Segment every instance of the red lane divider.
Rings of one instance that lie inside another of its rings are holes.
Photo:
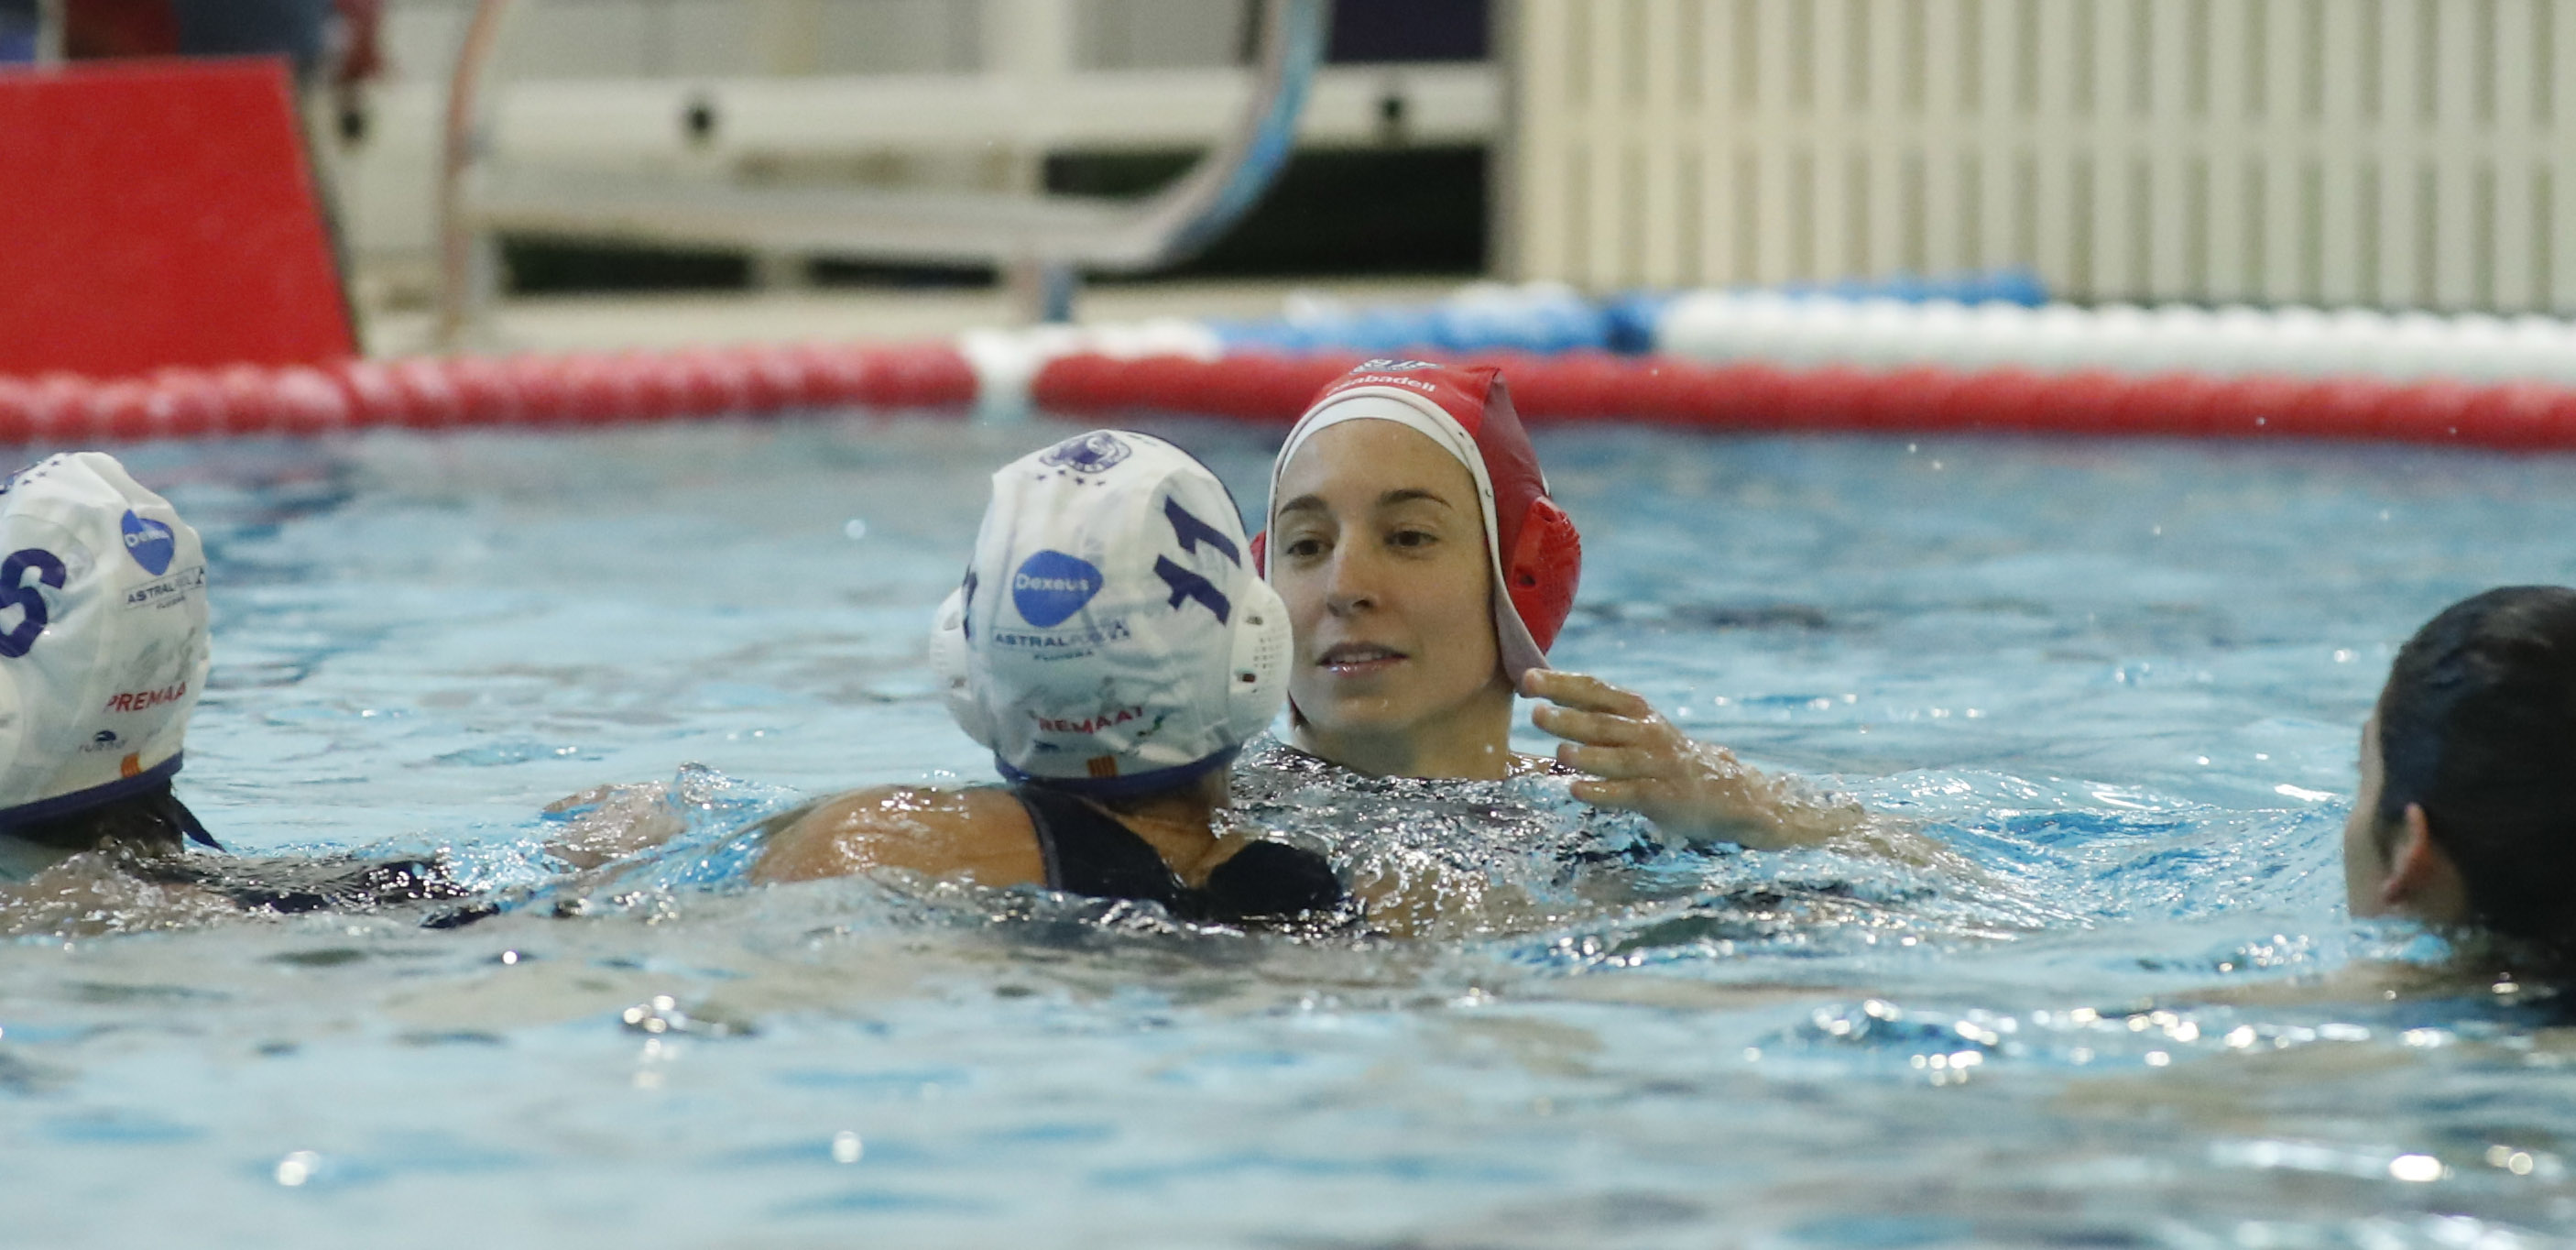
[[[1927,366],[1880,372],[1837,366],[1802,370],[1578,353],[1556,356],[1474,355],[1464,361],[1504,368],[1523,416],[1539,422],[1631,421],[1713,431],[1992,432],[2189,437],[2271,437],[2414,441],[2519,449],[2576,448],[2576,388],[2530,383],[2395,382],[2368,378],[2207,377],[2183,372],[2143,378],[2093,371],[2046,375],[2010,368],[1972,373]],[[429,429],[511,426],[565,428],[845,406],[963,411],[977,403],[979,380],[966,358],[946,344],[887,347],[804,345],[546,356],[426,358],[336,365],[165,370],[145,377],[94,380],[61,373],[27,380],[0,376],[0,444],[316,433],[383,426]],[[1039,410],[1075,416],[1150,411],[1285,423],[1358,355],[1242,355],[1223,358],[1068,356],[1049,361],[1035,376],[1028,399]]]
[[[1520,415],[1541,422],[1621,420],[1716,431],[1997,432],[2125,436],[2299,438],[2449,443],[2521,450],[2576,448],[2576,388],[2530,383],[2475,385],[2439,380],[2408,383],[2369,378],[2212,377],[2187,373],[2135,377],[2097,371],[2045,375],[2012,368],[1973,372],[1926,366],[1880,372],[1837,366],[1800,370],[1748,363],[1705,365],[1663,358],[1579,353],[1557,356],[1470,355],[1453,360],[1504,368]],[[1176,357],[1122,359],[1081,354],[1050,361],[1033,381],[1031,401],[1038,410],[1078,416],[1151,411],[1291,422],[1319,387],[1357,362],[1357,356],[1232,356],[1216,362]]]
[[[221,370],[169,369],[140,378],[90,379],[59,373],[28,380],[0,375],[0,444],[317,433],[382,426],[429,429],[486,426],[575,427],[837,407],[964,410],[974,405],[979,384],[966,359],[946,343],[884,347],[808,345],[545,356],[422,358],[385,362],[352,360],[328,367],[235,365]]]

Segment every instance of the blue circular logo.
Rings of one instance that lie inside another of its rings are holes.
[[[166,572],[175,554],[175,539],[172,529],[164,523],[142,517],[129,509],[122,518],[123,541],[127,551],[136,563],[155,576]]]
[[[1052,467],[1068,468],[1086,474],[1100,473],[1122,462],[1132,454],[1132,450],[1126,442],[1105,431],[1095,431],[1060,443],[1042,456],[1039,463]]]
[[[1041,550],[1024,561],[1012,577],[1011,598],[1021,617],[1031,625],[1043,628],[1058,625],[1083,608],[1102,588],[1103,578],[1096,566],[1075,557],[1051,550]]]

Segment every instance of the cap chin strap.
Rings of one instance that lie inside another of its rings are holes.
[[[1268,583],[1248,577],[1237,593],[1238,603],[1229,624],[1231,649],[1225,688],[1227,737],[1237,745],[1269,729],[1284,700],[1292,645],[1292,631],[1286,604]],[[991,750],[1000,736],[993,712],[975,697],[970,671],[972,651],[966,635],[966,597],[962,586],[944,601],[935,617],[928,657],[950,716],[972,740]]]

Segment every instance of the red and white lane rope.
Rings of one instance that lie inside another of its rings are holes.
[[[2371,377],[2404,382],[2444,378],[2471,383],[2528,381],[2576,384],[2576,322],[2541,316],[2446,315],[2346,310],[2052,305],[1794,297],[1753,291],[1692,293],[1667,302],[1656,315],[1654,345],[1657,353],[1702,361],[1884,368],[1930,365],[1965,371],[2007,368],[2050,374],[2097,370],[2143,376],[2182,370],[2215,377],[2270,376],[2318,378]]]
[[[1034,411],[1091,421],[1154,412],[1286,423],[1357,354],[1224,355],[1203,332],[1165,329],[983,333],[954,346],[764,346],[582,355],[432,358],[308,367],[171,370],[139,379],[0,378],[0,445],[324,432],[366,428],[575,427],[842,408],[967,412],[1007,421]],[[1716,431],[1916,432],[1987,431],[2039,434],[2395,440],[2520,449],[2576,449],[2576,387],[2548,381],[2405,380],[2357,374],[2329,377],[2021,368],[1797,366],[1766,362],[1709,363],[1586,352],[1544,356],[1484,354],[1462,358],[1504,368],[1523,416],[1538,422],[1629,421]]]
[[[967,409],[980,393],[976,371],[956,348],[940,343],[902,346],[801,345],[695,349],[672,352],[433,358],[274,368],[244,365],[217,370],[170,369],[141,378],[98,380],[60,374],[31,379],[0,378],[0,444],[315,433],[384,426],[420,428],[495,426],[573,427],[855,406],[895,409]]]
[[[2057,435],[2288,438],[2409,441],[2515,449],[2576,449],[2576,388],[2543,383],[2402,382],[2376,378],[2213,377],[2192,372],[2134,376],[2093,369],[2049,375],[2019,368],[1965,370],[1921,365],[1883,371],[1837,366],[1803,369],[1751,363],[1713,365],[1650,357],[1572,354],[1548,357],[1473,356],[1469,362],[1503,367],[1520,414],[1533,422],[1629,421],[1719,432],[1996,432]],[[1088,420],[1140,412],[1203,414],[1266,422],[1289,423],[1323,384],[1356,362],[1351,356],[1120,359],[1081,354],[1052,360],[1036,373],[1029,398],[1039,410]]]

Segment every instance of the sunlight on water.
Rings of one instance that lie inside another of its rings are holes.
[[[176,1226],[217,1244],[1040,1244],[1368,1246],[2541,1246],[2576,1226],[2576,1042],[2547,986],[2443,980],[2438,939],[2342,916],[2338,839],[2359,725],[2396,642],[2449,599],[2499,582],[2576,580],[2576,462],[2369,448],[1686,438],[1605,427],[1541,440],[1558,492],[1586,528],[1586,589],[1555,659],[1638,689],[1693,733],[1856,796],[1940,848],[1930,864],[1667,844],[1636,819],[1590,811],[1549,776],[1455,786],[1353,779],[1264,746],[1240,770],[1243,815],[1421,903],[1412,912],[1282,933],[1182,924],[1151,907],[893,878],[750,888],[746,827],[811,795],[878,781],[980,781],[991,763],[948,724],[923,663],[926,616],[962,567],[991,467],[1060,431],[860,422],[135,449],[130,463],[204,529],[213,563],[217,664],[180,789],[237,855],[155,882],[90,859],[0,864],[0,986],[0,1165],[18,1244],[138,1244]],[[1257,501],[1269,449],[1256,431],[1181,422],[1161,427]],[[436,859],[459,889],[388,891],[368,863]],[[318,900],[300,915],[245,917],[251,891]],[[667,842],[643,851],[617,833],[648,817]]]

